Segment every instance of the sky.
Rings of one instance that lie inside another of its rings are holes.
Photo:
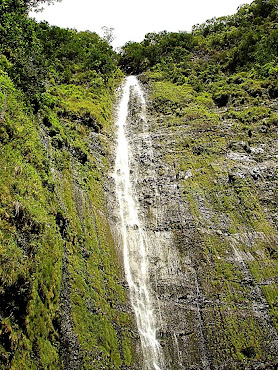
[[[114,28],[113,34],[115,38],[112,44],[115,49],[122,46],[129,41],[135,41],[139,42],[143,40],[145,35],[150,32],[171,31],[171,32],[186,31],[190,32],[193,25],[204,22],[208,19],[236,13],[237,7],[243,4],[250,4],[253,0],[142,0],[138,1],[124,0],[63,0],[60,2],[56,2],[52,5],[44,5],[44,11],[37,13],[32,12],[30,15],[40,21],[46,20],[49,24],[65,28],[73,28],[79,31],[89,30],[103,36],[103,32],[102,27]]]

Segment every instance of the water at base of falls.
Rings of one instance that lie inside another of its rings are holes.
[[[118,118],[116,123],[118,130],[118,139],[115,164],[115,172],[116,192],[119,204],[120,222],[126,278],[129,285],[131,302],[135,312],[139,334],[141,339],[144,364],[144,369],[154,369],[158,370],[163,368],[163,363],[161,349],[156,337],[156,325],[153,313],[153,308],[148,272],[148,263],[146,239],[138,217],[137,202],[135,194],[130,177],[130,169],[129,158],[130,154],[126,129],[129,107],[128,109],[131,87],[138,97],[142,112],[141,117],[144,121],[145,102],[143,93],[136,77],[130,76],[126,78],[121,99],[118,110]]]

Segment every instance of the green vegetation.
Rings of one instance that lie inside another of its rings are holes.
[[[277,170],[276,159],[277,153],[278,87],[277,82],[278,68],[278,4],[277,0],[256,0],[250,5],[241,6],[235,15],[209,20],[204,24],[195,26],[191,35],[185,32],[148,34],[142,43],[127,43],[122,49],[120,64],[127,73],[141,73],[140,78],[150,91],[149,111],[154,119],[152,130],[166,133],[160,136],[159,148],[163,148],[166,161],[179,180],[179,188],[185,203],[189,206],[196,228],[192,243],[195,247],[190,256],[195,264],[201,289],[207,300],[214,303],[201,311],[205,325],[205,337],[212,352],[212,366],[218,368],[227,358],[231,368],[246,368],[259,361],[268,361],[275,366],[275,354],[268,349],[269,334],[260,322],[251,302],[268,302],[267,312],[271,317],[273,327],[277,326],[277,226]],[[181,255],[187,256],[189,246],[183,244],[180,229],[173,229]]]
[[[123,47],[120,55],[116,55],[109,44],[94,33],[65,29],[36,22],[28,17],[28,9],[45,1],[2,0],[0,6],[0,356],[1,368],[21,369],[58,368],[116,369],[132,367],[136,362],[134,325],[119,263],[108,222],[104,186],[104,178],[108,167],[109,137],[112,133],[112,111],[115,89],[123,79],[123,72],[140,74],[141,81],[148,87],[150,94],[149,111],[153,118],[153,129],[172,133],[159,143],[165,148],[165,160],[176,172],[182,197],[189,206],[195,224],[196,252],[192,257],[203,294],[215,304],[203,312],[206,342],[212,353],[215,368],[228,359],[235,368],[251,366],[257,361],[274,363],[273,354],[268,352],[267,334],[253,311],[250,302],[267,301],[272,323],[277,326],[277,207],[277,158],[278,94],[278,55],[278,0],[256,0],[249,6],[242,6],[235,15],[211,20],[195,27],[192,32],[148,34],[142,43],[130,42]],[[180,253],[185,254],[186,247],[173,225]]]
[[[39,5],[39,1],[7,1],[1,1],[0,10],[0,244],[1,261],[0,268],[0,357],[1,368],[22,369],[53,368],[67,368],[110,369],[130,365],[134,360],[133,318],[128,312],[127,292],[122,285],[123,278],[108,222],[103,180],[103,172],[107,165],[106,156],[108,152],[107,137],[111,134],[112,110],[115,89],[121,81],[123,75],[117,67],[117,56],[106,42],[94,33],[63,29],[43,23],[38,24],[27,16],[29,7]]]

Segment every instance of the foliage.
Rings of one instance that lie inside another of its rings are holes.
[[[109,146],[107,138],[112,134],[111,123],[115,89],[123,77],[118,65],[127,73],[142,73],[140,80],[150,88],[150,108],[156,128],[164,129],[176,138],[170,145],[161,139],[161,144],[172,149],[164,158],[181,174],[190,172],[192,176],[180,176],[179,187],[200,233],[201,246],[197,263],[200,284],[208,299],[220,294],[220,302],[224,302],[228,310],[222,305],[205,314],[216,324],[206,329],[208,343],[215,348],[214,337],[233,358],[236,364],[252,366],[252,356],[261,357],[264,336],[252,317],[238,318],[236,306],[251,298],[251,288],[243,288],[242,273],[225,257],[230,238],[237,234],[252,232],[264,234],[252,252],[248,270],[255,282],[274,277],[277,256],[274,236],[277,225],[270,223],[265,210],[272,214],[277,208],[277,199],[261,201],[263,190],[257,187],[256,172],[244,176],[234,167],[235,161],[230,155],[240,154],[242,158],[253,153],[258,163],[272,160],[263,153],[267,144],[273,147],[278,124],[277,111],[268,107],[268,103],[278,97],[277,0],[256,0],[249,6],[241,6],[235,15],[211,20],[195,27],[192,32],[164,32],[147,34],[142,43],[128,42],[117,56],[109,44],[110,29],[104,40],[94,33],[59,28],[43,22],[38,24],[27,15],[29,9],[51,1],[29,0],[2,0],[0,4],[0,315],[0,362],[7,368],[62,368],[67,360],[63,347],[78,355],[76,368],[110,369],[130,367],[135,361],[135,334],[119,264],[108,223],[103,178],[107,170]],[[202,233],[207,227],[207,214],[201,214],[203,203],[211,207],[215,225],[221,225],[221,217],[225,218],[226,228],[222,234]],[[276,288],[271,284],[261,287],[269,304],[273,322],[277,323]],[[247,247],[243,243],[239,247],[244,253]],[[66,338],[64,327],[71,327]]]
[[[195,42],[193,35],[185,32],[171,33],[164,31],[157,34],[153,33],[146,34],[144,41],[142,43],[128,42],[122,49],[122,53],[120,61],[120,65],[128,72],[139,73],[161,62],[166,62],[167,64],[172,61],[176,63],[183,62],[187,60],[191,50],[193,49]]]
[[[194,73],[201,83],[206,83],[208,78],[214,78],[211,74],[217,75],[221,73],[231,73],[241,70],[247,71],[250,67],[259,72],[256,67],[273,62],[277,65],[278,52],[277,31],[277,0],[266,1],[256,0],[249,6],[242,6],[235,15],[212,19],[201,25],[194,26],[192,33],[181,32],[177,33],[164,31],[157,34],[153,33],[146,35],[144,40],[140,43],[129,42],[122,49],[120,63],[123,69],[129,72],[139,73],[151,68],[164,70],[172,64],[172,70],[175,69],[176,73],[168,78],[175,82],[180,78]]]
[[[83,32],[51,26],[43,22],[39,24],[29,18],[25,9],[27,3],[20,1],[7,1],[0,3],[0,55],[8,61],[10,67],[5,69],[16,85],[25,93],[26,97],[31,103],[36,111],[39,109],[43,93],[45,93],[49,85],[54,82],[64,82],[69,83],[73,79],[75,84],[82,84],[86,80],[86,75],[94,73],[103,86],[113,76],[117,69],[116,65],[117,59],[116,55],[106,41],[101,39],[97,34],[90,32]],[[29,6],[41,2],[28,2]]]
[[[51,26],[44,22],[39,24],[27,16],[29,6],[39,5],[42,1],[1,1],[0,8],[0,202],[0,286],[0,364],[8,368],[63,368],[70,361],[76,361],[72,366],[88,368],[117,368],[130,365],[134,358],[133,342],[130,332],[132,317],[118,309],[127,305],[126,293],[120,283],[122,276],[107,218],[102,176],[106,163],[107,143],[103,138],[111,133],[112,111],[115,89],[123,77],[117,66],[117,56],[107,42],[93,32],[83,32]],[[77,353],[77,360],[73,359],[72,353]]]

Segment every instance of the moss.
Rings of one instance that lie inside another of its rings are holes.
[[[24,363],[23,368],[35,368],[34,351],[37,351],[37,357],[50,366],[57,365],[58,355],[55,345],[56,339],[49,340],[51,332],[55,333],[52,322],[58,307],[61,273],[62,242],[53,215],[57,203],[52,194],[45,189],[45,184],[51,180],[48,163],[45,157],[45,152],[40,142],[38,125],[22,103],[20,94],[14,89],[9,79],[6,77],[2,79],[2,86],[10,86],[5,95],[5,112],[3,119],[10,134],[1,150],[1,195],[0,199],[1,217],[0,225],[1,229],[1,275],[2,289],[1,294],[6,296],[6,305],[10,305],[11,311],[6,313],[3,306],[1,310],[2,323],[9,322],[10,332],[9,341],[3,346],[2,355],[12,368],[19,368]],[[37,344],[35,349],[35,339]]]
[[[278,308],[277,297],[277,285],[274,284],[270,285],[262,286],[262,289],[266,298],[267,301],[270,307],[270,313],[272,317],[273,321],[277,331],[278,331],[278,311],[277,306]]]
[[[272,118],[272,112],[267,106],[255,104],[253,95],[264,96],[266,92],[261,82],[248,83],[246,75],[242,76],[241,84],[235,86],[233,74],[226,82],[225,91],[220,90],[221,82],[213,82],[201,91],[196,92],[187,87],[175,86],[156,74],[146,73],[143,78],[145,83],[150,79],[151,98],[150,110],[154,117],[153,129],[166,133],[160,136],[159,148],[164,154],[165,165],[175,172],[182,199],[195,225],[193,236],[194,249],[186,244],[181,232],[175,232],[175,243],[183,259],[189,253],[196,269],[200,290],[208,302],[200,308],[205,327],[204,335],[207,342],[213,366],[218,367],[227,359],[233,368],[252,366],[257,361],[273,361],[273,354],[268,349],[269,334],[252,310],[255,285],[270,304],[270,314],[275,324],[277,319],[274,296],[276,291],[273,284],[258,286],[267,282],[273,282],[277,276],[276,239],[276,225],[270,214],[275,214],[275,193],[271,191],[269,196],[272,200],[267,203],[262,201],[266,186],[275,189],[275,179],[270,168],[268,176],[257,178],[252,169],[256,169],[257,164],[267,160],[274,144],[271,132],[271,124],[266,130],[262,129],[262,123]],[[226,92],[229,97],[221,109],[213,103],[211,99]],[[266,151],[254,155],[252,149],[262,144]],[[175,92],[183,91],[184,97],[175,103]],[[244,104],[248,101],[253,103],[248,108]]]
[[[0,307],[2,320],[1,343],[3,363],[15,368],[36,368],[44,366],[48,368],[59,368],[64,360],[58,345],[63,341],[61,327],[63,321],[57,326],[61,312],[60,299],[61,289],[69,289],[70,320],[72,320],[72,334],[78,341],[84,368],[119,368],[123,364],[130,365],[133,361],[134,345],[130,335],[130,327],[132,320],[129,315],[123,316],[120,307],[127,305],[126,292],[120,283],[122,275],[109,226],[101,170],[105,165],[107,148],[98,153],[92,151],[90,147],[90,134],[97,129],[103,132],[111,130],[111,113],[113,98],[111,91],[102,84],[99,91],[87,90],[82,86],[62,85],[51,88],[44,96],[44,104],[37,117],[33,116],[21,102],[21,97],[6,75],[1,74],[2,93],[0,104],[5,131],[1,130],[1,140],[6,143],[1,149],[0,241],[1,263],[0,276],[2,283],[1,295],[10,300],[11,313]],[[20,289],[22,297],[15,298],[13,291]],[[19,298],[25,302],[20,311],[17,305]],[[65,252],[67,263],[65,268]]]

